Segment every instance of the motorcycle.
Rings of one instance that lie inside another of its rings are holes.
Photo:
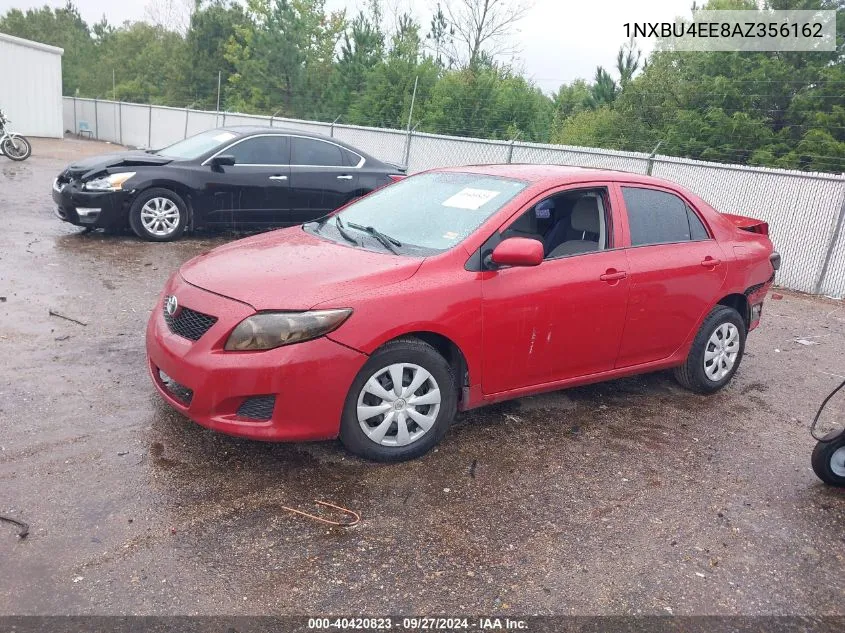
[[[7,124],[10,122],[0,110],[0,155],[4,155],[14,161],[22,161],[28,158],[31,154],[31,145],[27,139],[21,135],[10,132],[7,128]]]

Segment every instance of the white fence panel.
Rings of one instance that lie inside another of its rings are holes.
[[[148,146],[151,148],[159,149],[183,139],[184,135],[184,128],[185,114],[184,109],[157,107],[152,109],[151,132],[149,137]]]
[[[131,104],[122,104],[120,109],[122,122],[121,123],[122,143],[126,145],[138,147],[147,147],[149,143],[149,130],[150,112],[147,106]]]
[[[408,171],[412,173],[437,167],[479,164],[506,163],[509,151],[509,142],[499,142],[481,141],[456,137],[447,137],[428,134],[414,134],[411,141]]]
[[[118,142],[119,138],[119,121],[118,104],[114,102],[98,102],[96,110],[96,124],[95,129],[97,139],[114,142]]]
[[[832,245],[830,254],[828,257],[828,268],[825,276],[818,289],[818,293],[832,297],[843,297],[845,294],[845,216],[845,185],[843,185],[842,198],[843,198],[842,207],[840,210],[839,227],[836,243]],[[831,241],[820,240],[824,243]]]
[[[362,128],[343,125],[335,125],[333,134],[335,138],[359,148],[363,151],[370,154],[379,159],[396,164],[404,164],[407,134],[400,131],[382,130],[371,128]]]
[[[183,137],[192,136],[201,132],[218,127],[219,118],[217,114],[213,112],[190,110],[188,115],[187,132],[185,135],[183,127]]]
[[[78,124],[87,124],[88,128],[96,135],[96,120],[95,111],[99,104],[95,105],[95,101],[86,99],[77,99],[77,120]]]
[[[245,125],[252,126],[269,126],[269,117],[257,116],[238,113],[227,113],[223,115],[224,119],[220,126],[241,126]]]
[[[68,132],[76,133],[75,116],[74,107],[75,109],[75,103],[73,99],[63,98],[63,107],[62,111],[63,117],[63,131]]]
[[[518,163],[572,165],[583,167],[601,169],[612,169],[638,173],[645,173],[648,165],[648,156],[644,154],[621,152],[588,150],[583,148],[540,144],[532,144],[522,143],[514,146],[511,162]]]
[[[329,123],[302,121],[302,120],[282,118],[274,118],[272,121],[272,127],[318,134],[329,136],[331,129],[331,124]]]

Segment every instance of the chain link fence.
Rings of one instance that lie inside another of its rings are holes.
[[[777,283],[788,289],[840,298],[845,295],[845,176],[730,165],[639,153],[510,141],[496,141],[396,130],[235,113],[228,113],[64,97],[64,128],[73,134],[88,128],[93,138],[141,148],[162,147],[207,129],[228,125],[263,125],[322,134],[347,142],[386,162],[407,166],[409,174],[436,167],[486,163],[524,163],[568,165],[654,174],[688,188],[722,212],[753,216],[769,222],[772,240],[784,259]]]

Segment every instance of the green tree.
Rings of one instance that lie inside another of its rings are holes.
[[[639,67],[641,55],[641,53],[632,40],[629,44],[621,46],[617,54],[617,71],[620,77],[619,84],[621,89],[624,89],[632,79]]]
[[[335,65],[331,80],[328,101],[331,111],[342,117],[344,121],[348,121],[348,115],[354,103],[360,99],[367,87],[367,80],[371,72],[383,60],[385,37],[380,24],[374,17],[360,11],[345,31],[342,38],[340,57]]]
[[[227,79],[236,73],[235,65],[226,57],[227,49],[230,45],[235,46],[239,41],[239,34],[249,29],[248,17],[240,4],[226,0],[197,0],[195,9],[191,17],[185,40],[184,60],[185,78],[185,103],[193,102],[195,107],[212,108],[216,106],[216,93],[218,73]]]
[[[595,108],[614,103],[620,89],[616,82],[605,69],[599,65],[596,70],[594,82],[591,88],[591,103]]]
[[[455,33],[454,28],[449,25],[446,15],[443,11],[440,3],[438,2],[431,18],[429,32],[426,36],[427,45],[431,52],[435,63],[442,67],[450,68],[454,65],[456,61],[449,52],[454,50],[454,39]]]
[[[440,68],[432,58],[424,58],[418,24],[408,14],[400,16],[397,31],[392,37],[390,49],[385,60],[377,62],[366,74],[363,90],[355,101],[350,104],[346,120],[352,123],[397,128],[405,128],[410,111],[415,81],[417,86],[415,119],[419,120],[423,115],[422,105],[427,103],[431,91],[439,76]]]
[[[228,104],[239,109],[272,112],[279,110],[286,116],[306,116],[316,111],[313,95],[309,93],[308,70],[323,61],[321,57],[335,40],[342,23],[336,19],[327,20],[323,0],[248,0],[246,10],[249,20],[246,25],[236,29],[236,36],[230,39],[226,48],[225,58],[231,63],[235,71],[228,79],[231,89]]]
[[[551,99],[524,78],[507,69],[487,64],[446,73],[434,87],[423,121],[423,130],[434,132],[439,132],[461,136],[482,136],[499,139],[509,139],[519,135],[521,140],[536,141],[545,141],[549,138],[553,109]]]
[[[163,104],[184,103],[183,69],[185,56],[184,51],[185,40],[178,33],[144,22],[134,22],[117,29],[110,29],[97,44],[97,57],[100,62],[95,67],[97,71],[91,84],[91,97],[112,98],[112,70],[116,81],[116,97],[122,100]]]

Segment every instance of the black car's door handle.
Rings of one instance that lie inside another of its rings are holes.
[[[336,179],[343,180],[351,180],[353,176],[349,175],[340,175],[336,177],[338,178]]]
[[[287,180],[288,177],[285,175],[275,175],[268,178],[271,180],[277,180],[282,181]]]

